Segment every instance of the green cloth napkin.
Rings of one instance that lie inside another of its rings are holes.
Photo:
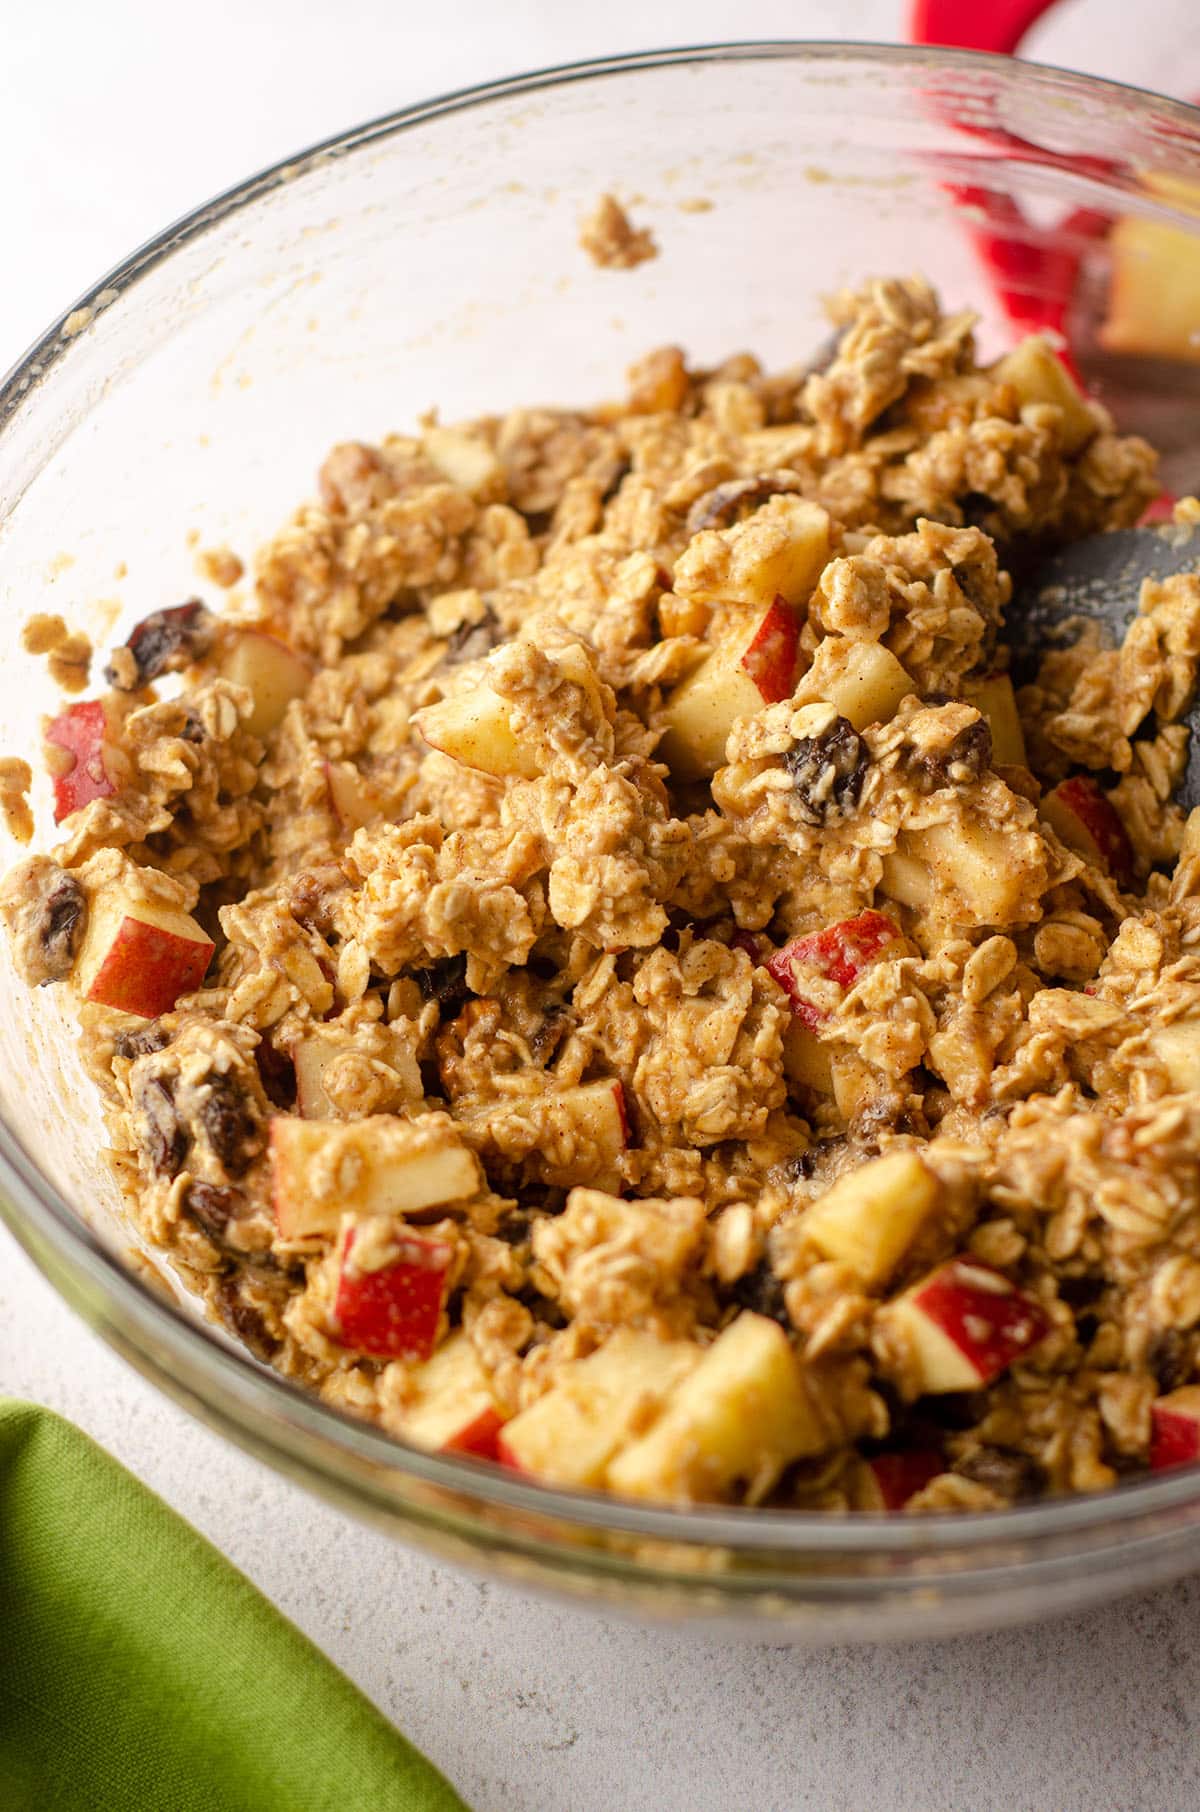
[[[467,1812],[455,1792],[335,1667],[203,1538],[83,1433],[56,1415],[29,1404],[0,1399],[0,1805],[4,1812],[413,1812]]]

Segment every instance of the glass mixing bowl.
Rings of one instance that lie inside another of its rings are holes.
[[[1103,316],[1108,238],[1088,221],[1117,215],[1196,235],[1200,112],[1112,84],[971,54],[856,46],[761,44],[660,53],[532,75],[411,108],[297,157],[203,207],[126,261],[48,332],[0,387],[0,750],[31,754],[52,693],[18,639],[31,609],[57,609],[105,648],[146,612],[190,593],[195,540],[249,552],[309,491],[322,452],[338,438],[380,436],[437,403],[447,418],[527,401],[582,402],[621,392],[625,367],[647,347],[674,340],[702,363],[747,346],[777,365],[801,360],[824,339],[820,295],[872,273],[925,271],[951,302],[978,308],[985,349],[1001,350],[1015,314],[1065,319],[1084,368]],[[551,1490],[469,1460],[419,1454],[324,1407],[261,1367],[165,1294],[131,1246],[98,1154],[104,1131],[56,990],[28,993],[7,970],[0,998],[0,1213],[48,1277],[90,1325],[163,1389],[258,1456],[402,1538],[496,1576],[555,1588],[612,1609],[679,1616],[775,1642],[943,1633],[1075,1608],[1200,1563],[1200,1469],[1130,1484],[1107,1494],[967,1518],[842,1518],[714,1508],[676,1511]],[[1126,418],[1165,422],[1175,489],[1200,481],[1200,415],[1187,401],[1188,371],[1125,353],[1097,356],[1092,369]],[[629,273],[594,269],[576,245],[579,215],[610,188],[656,233],[661,256]]]

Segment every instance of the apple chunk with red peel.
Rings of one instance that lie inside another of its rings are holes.
[[[613,1455],[636,1439],[653,1423],[675,1386],[701,1362],[701,1349],[692,1342],[663,1340],[639,1329],[621,1328],[592,1355],[560,1366],[551,1389],[507,1423],[498,1440],[498,1457],[510,1467],[554,1483],[578,1487],[600,1486]]]
[[[475,1348],[465,1332],[454,1332],[408,1380],[412,1394],[404,1409],[398,1432],[407,1440],[428,1450],[464,1453],[493,1460],[497,1457],[498,1436],[505,1420],[496,1404]]]
[[[632,1497],[679,1503],[719,1499],[737,1482],[746,1483],[752,1500],[771,1485],[791,1461],[821,1452],[830,1442],[810,1403],[801,1366],[783,1329],[771,1319],[744,1310],[723,1332],[673,1393],[659,1419],[642,1439],[617,1456],[607,1470],[610,1489]]]
[[[1127,833],[1114,807],[1096,782],[1087,776],[1075,776],[1062,782],[1043,797],[1039,808],[1041,815],[1068,847],[1083,855],[1094,864],[1108,870],[1121,887],[1132,885],[1134,869],[1133,850]]]
[[[476,1156],[463,1145],[454,1126],[442,1116],[430,1115],[409,1123],[386,1113],[351,1122],[273,1116],[269,1131],[273,1204],[280,1235],[288,1240],[335,1234],[344,1211],[360,1216],[404,1215],[468,1198],[482,1187],[482,1175]]]
[[[898,1511],[946,1469],[945,1459],[936,1452],[915,1450],[906,1452],[885,1453],[877,1455],[867,1463],[868,1481],[868,1494],[872,1500],[870,1507],[882,1511]]]
[[[333,1331],[340,1343],[357,1352],[383,1359],[405,1358],[427,1360],[434,1350],[453,1250],[447,1242],[412,1232],[399,1224],[379,1239],[379,1229],[366,1225],[349,1226],[342,1237],[332,1320]]]
[[[74,982],[85,1000],[146,1018],[155,1018],[171,1009],[179,997],[200,987],[214,950],[214,942],[188,913],[112,891],[99,893],[91,900],[86,931],[74,972]]]
[[[279,639],[263,631],[246,629],[232,631],[222,640],[215,663],[222,676],[231,682],[246,687],[252,694],[252,710],[244,725],[256,738],[265,739],[281,722],[289,703],[306,692],[314,676],[309,663]]]
[[[866,969],[886,954],[900,954],[909,947],[895,922],[878,911],[868,910],[855,917],[795,939],[775,952],[765,966],[788,996],[793,1015],[812,1031],[830,1014]]]
[[[844,1263],[868,1286],[881,1284],[890,1276],[943,1198],[940,1180],[914,1151],[890,1152],[844,1175],[805,1210],[800,1224],[805,1237],[824,1257]]]
[[[978,1389],[991,1383],[1015,1360],[1037,1345],[1049,1329],[1049,1321],[1040,1304],[1020,1291],[1004,1274],[970,1256],[960,1256],[943,1264],[880,1311],[877,1319],[900,1344],[905,1374],[911,1379],[915,1396]]]
[[[766,703],[778,703],[790,697],[794,689],[799,638],[799,623],[795,614],[782,597],[777,596],[763,617],[740,659],[740,665],[752,680]]]
[[[622,1084],[618,1079],[608,1078],[591,1083],[561,1088],[546,1087],[534,1096],[517,1096],[490,1106],[479,1114],[477,1121],[493,1150],[510,1163],[526,1162],[539,1179],[553,1186],[570,1187],[585,1173],[590,1187],[604,1191],[618,1191],[622,1180],[618,1160],[630,1141],[630,1123]]]
[[[735,721],[790,697],[795,683],[799,633],[798,619],[782,597],[776,597],[751,630],[729,631],[712,654],[671,692],[664,709],[665,730],[660,753],[676,779],[708,778],[724,764],[727,739]]]
[[[414,714],[413,722],[422,737],[432,747],[467,766],[499,778],[536,778],[542,769],[535,740],[517,733],[508,702],[484,681],[468,692],[456,693]]]
[[[47,765],[52,777],[55,823],[60,822],[95,799],[112,796],[119,788],[106,766],[107,714],[102,700],[76,702],[45,724],[43,734]]]
[[[1158,1471],[1200,1461],[1200,1385],[1187,1385],[1157,1399],[1151,1406],[1151,1441],[1149,1461],[1151,1470]]]

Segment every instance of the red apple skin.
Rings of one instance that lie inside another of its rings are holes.
[[[615,1080],[613,1086],[615,1099],[622,1131],[624,1144],[627,1148],[632,1141],[632,1124],[624,1089],[622,1084],[619,1080]]]
[[[1002,1373],[1013,1360],[1036,1345],[1049,1329],[1049,1321],[1039,1304],[1016,1289],[1002,1273],[966,1254],[942,1264],[910,1299],[959,1348],[979,1373],[981,1386],[990,1383]],[[991,1274],[1005,1288],[993,1290],[972,1281],[972,1273]]]
[[[408,1233],[399,1243],[399,1257],[384,1269],[357,1273],[351,1265],[357,1230],[349,1228],[343,1241],[333,1318],[342,1343],[373,1358],[427,1360],[434,1350],[452,1249],[443,1242]]]
[[[925,1451],[904,1451],[880,1454],[868,1463],[882,1500],[882,1508],[889,1512],[901,1509],[907,1502],[945,1469],[945,1461],[939,1453]]]
[[[444,1444],[442,1451],[462,1454],[481,1459],[492,1461],[498,1461],[500,1436],[505,1419],[492,1407],[483,1410],[465,1427]]]
[[[902,939],[899,928],[889,917],[872,909],[858,916],[794,940],[774,953],[765,967],[788,995],[793,1014],[813,1031],[827,1015],[805,995],[802,974],[808,969],[848,990],[862,973],[889,945]]]
[[[1075,776],[1064,781],[1052,791],[1060,803],[1078,819],[1084,830],[1098,848],[1108,868],[1119,885],[1126,888],[1132,883],[1134,872],[1133,850],[1124,827],[1115,809],[1095,781],[1085,776]]]
[[[506,1441],[502,1430],[497,1437],[495,1456],[497,1463],[514,1472],[525,1475],[525,1469],[517,1456]]]
[[[1187,1406],[1171,1401],[1183,1394],[1178,1392],[1156,1401],[1151,1408],[1151,1442],[1149,1464],[1152,1471],[1166,1470],[1200,1461],[1200,1402],[1196,1401],[1200,1394],[1195,1387],[1185,1387],[1189,1394]]]
[[[179,997],[200,987],[215,948],[212,942],[190,943],[143,921],[126,916],[88,990],[87,998],[112,1008],[153,1019],[170,1010]]]
[[[69,752],[76,759],[66,772],[53,775],[54,816],[56,824],[95,799],[113,795],[118,789],[105,767],[103,752],[107,729],[106,711],[102,700],[93,700],[74,703],[45,726],[44,737],[46,742]]]
[[[762,619],[740,662],[768,705],[781,702],[791,696],[795,688],[795,675],[799,635],[799,621],[782,596],[777,595]]]

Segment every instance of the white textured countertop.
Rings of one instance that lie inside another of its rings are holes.
[[[1193,1738],[1200,1692],[1200,1581],[1040,1629],[921,1645],[818,1653],[719,1645],[557,1609],[440,1569],[317,1502],[224,1444],[156,1394],[78,1324],[6,1236],[0,1233],[0,1390],[48,1403],[81,1424],[217,1543],[425,1749],[480,1812],[794,1812],[1018,1812],[1180,1812],[1200,1805],[1200,1756]],[[275,0],[210,0],[200,12],[137,0],[63,0],[56,8],[10,7],[4,15],[0,163],[10,178],[1,191],[0,368],[90,280],[163,222],[257,166],[400,102],[487,77],[601,52],[740,36],[898,36],[903,8],[889,0],[747,0],[735,16],[712,0],[641,6],[618,0],[597,11],[564,5],[451,0],[429,10],[378,0],[301,8]],[[1043,55],[1129,74],[1129,60],[1107,43],[1107,26],[1127,9],[1099,0],[1075,0]],[[1158,54],[1179,7],[1154,1],[1137,12],[1146,46]],[[1142,80],[1172,79],[1138,63]]]

